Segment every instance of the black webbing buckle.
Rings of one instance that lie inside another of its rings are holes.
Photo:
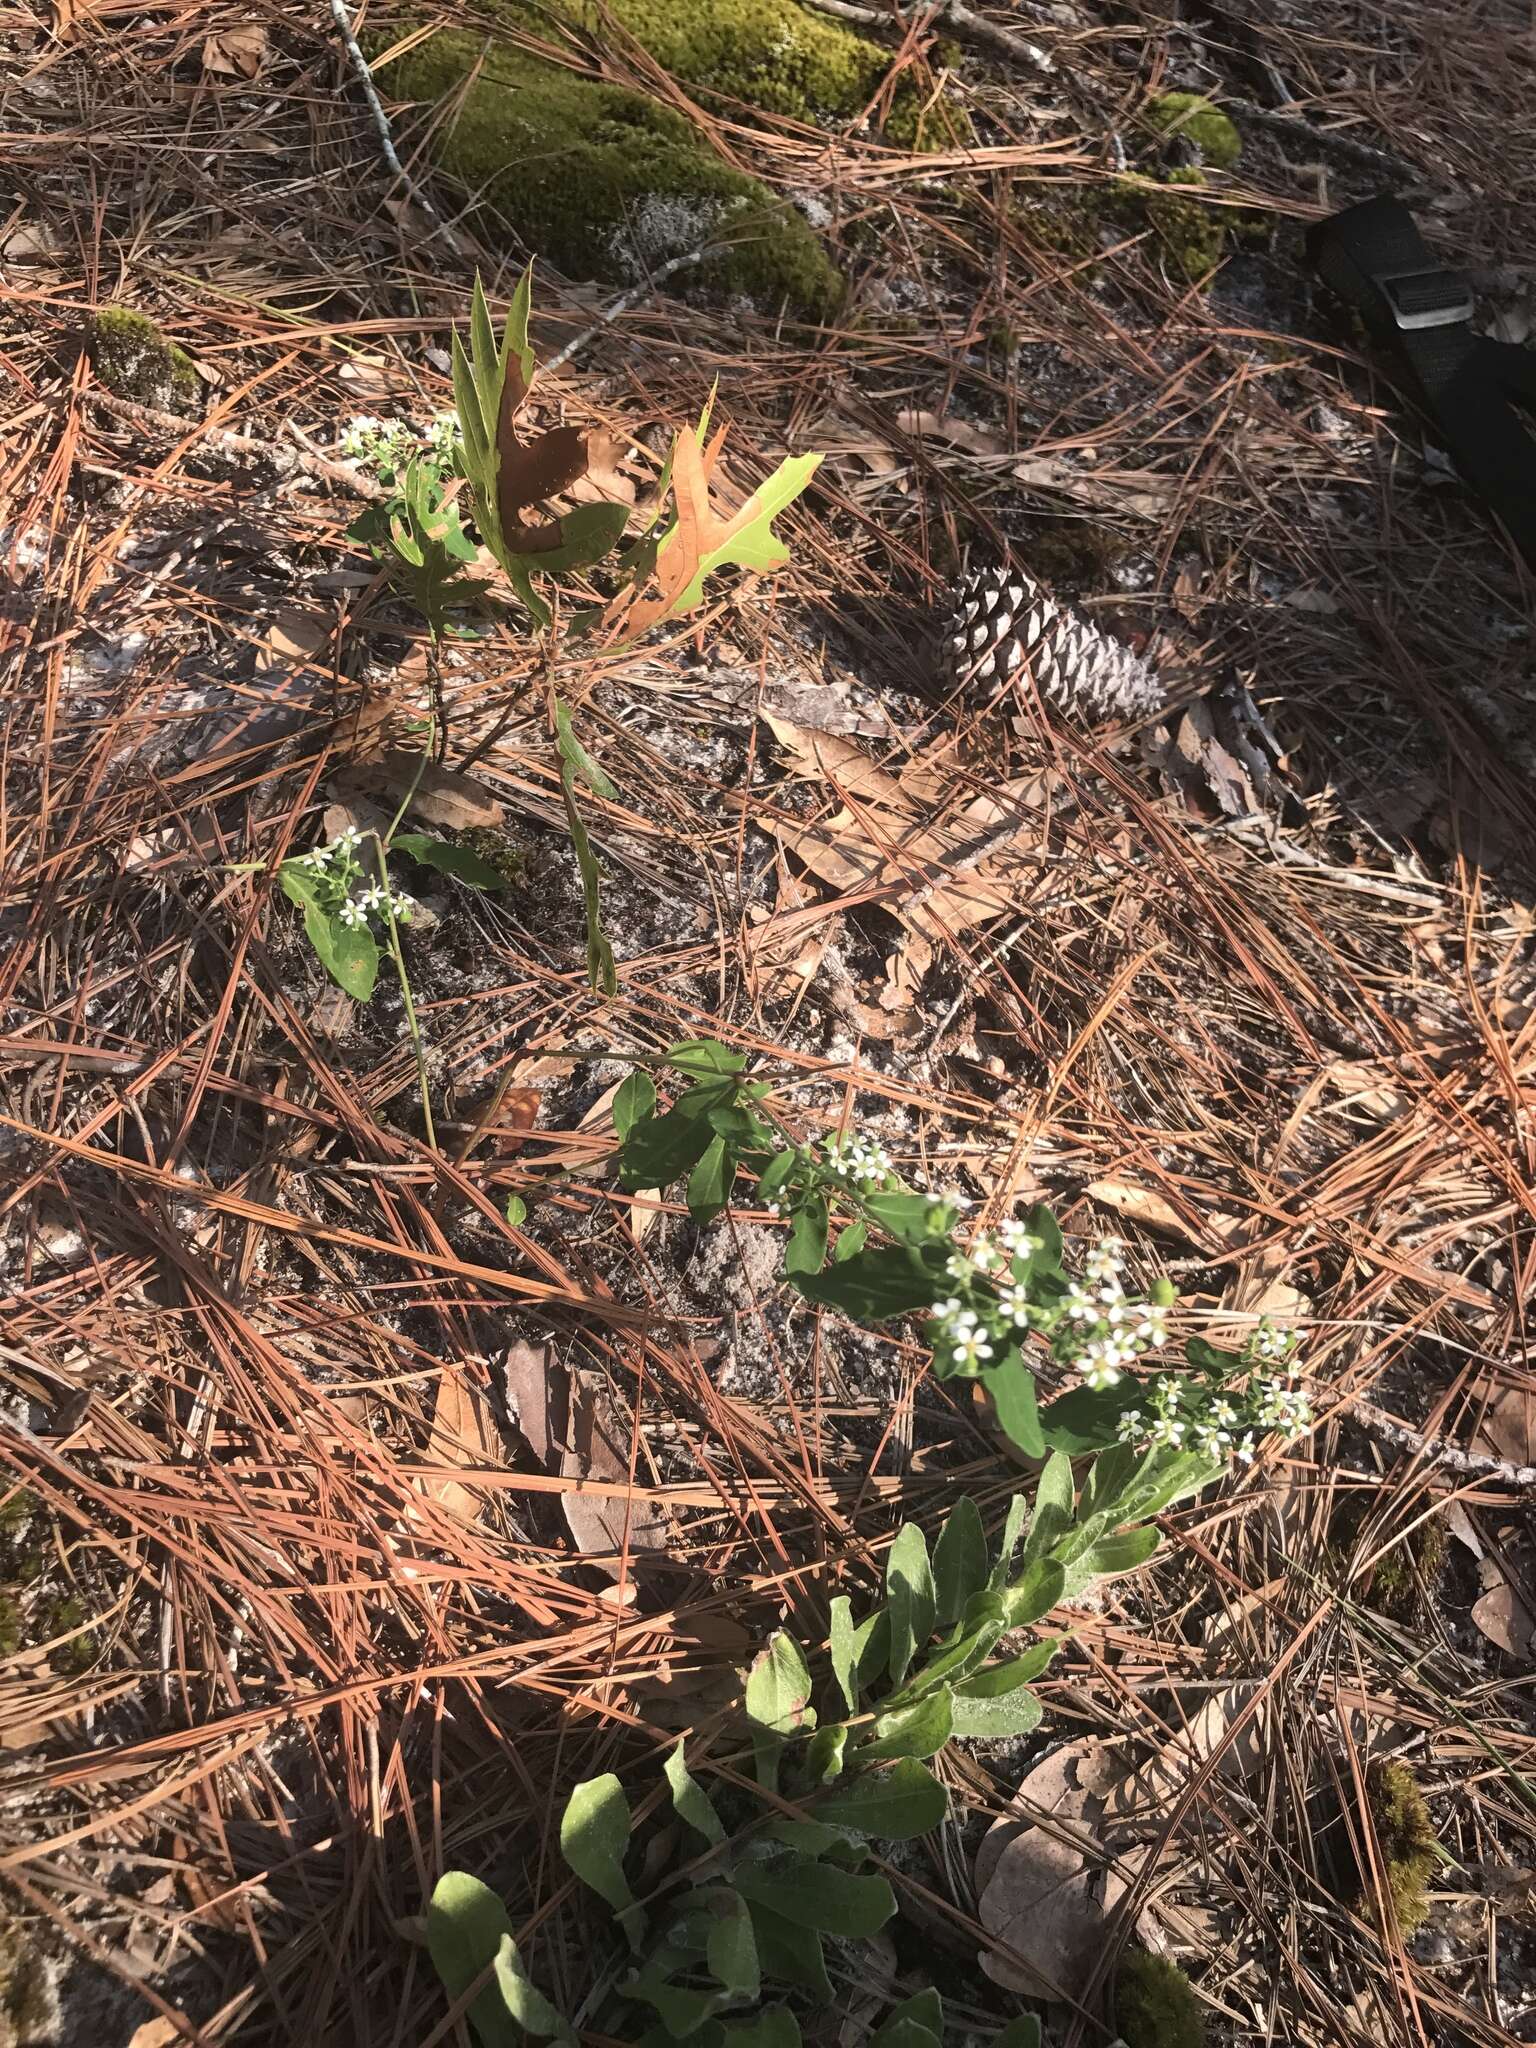
[[[1372,273],[1372,280],[1386,299],[1394,323],[1400,331],[1409,332],[1470,323],[1475,310],[1472,295],[1465,280],[1458,273],[1441,267],[1435,267]]]
[[[1437,261],[1403,202],[1384,193],[1313,225],[1308,234],[1309,251],[1321,279],[1360,316],[1376,341],[1389,347],[1404,381],[1430,420],[1436,444],[1448,451],[1462,477],[1495,511],[1532,566],[1536,569],[1536,443],[1529,426],[1536,413],[1536,349],[1491,340],[1475,330],[1473,298],[1467,278]]]

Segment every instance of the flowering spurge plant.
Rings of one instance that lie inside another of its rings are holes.
[[[856,1618],[850,1598],[833,1599],[820,1714],[808,1652],[785,1630],[773,1634],[745,1675],[746,1756],[728,1758],[717,1803],[692,1772],[681,1740],[663,1766],[677,1827],[636,1849],[634,1815],[620,1780],[611,1773],[576,1786],[563,1813],[560,1847],[573,1873],[610,1908],[632,1960],[593,2019],[609,2037],[657,2048],[676,2041],[702,2048],[761,2042],[795,2048],[801,2034],[787,1999],[832,2002],[823,1939],[868,1939],[896,1913],[889,1880],[866,1869],[872,1840],[910,1840],[943,1822],[948,1795],[925,1763],[955,1737],[1002,1737],[1031,1731],[1043,1711],[1032,1688],[1058,1644],[1005,1642],[1102,1577],[1135,1568],[1157,1547],[1151,1516],[1206,1484],[1225,1461],[1164,1445],[1138,1454],[1116,1446],[1095,1459],[1079,1496],[1064,1453],[1046,1461],[1032,1508],[1015,1496],[993,1552],[974,1500],[961,1497],[930,1547],[920,1526],[905,1524],[888,1550],[883,1598]],[[463,1873],[449,1873],[434,1891],[428,1922],[430,1952],[451,1993],[459,1996],[495,1967],[469,2012],[486,2047],[512,2037],[494,2030],[510,2019],[543,2038],[574,2039],[568,2025],[521,1970],[506,1909],[490,1890]],[[927,1991],[897,2010],[877,2036],[894,2048],[930,2048],[908,2025],[941,2043],[942,2009]],[[998,2048],[1036,2048],[1036,2023],[1021,2020],[997,2037]]]
[[[743,1171],[756,1175],[754,1203],[789,1222],[784,1274],[803,1296],[867,1324],[926,1311],[936,1378],[970,1377],[983,1383],[1004,1432],[1029,1455],[1096,1450],[1117,1442],[1200,1453],[1221,1467],[1231,1455],[1249,1459],[1261,1433],[1293,1434],[1310,1424],[1308,1405],[1289,1383],[1260,1370],[1285,1359],[1291,1340],[1262,1323],[1241,1353],[1222,1351],[1195,1337],[1185,1346],[1190,1373],[1163,1376],[1149,1388],[1133,1369],[1167,1345],[1172,1284],[1160,1278],[1145,1297],[1128,1289],[1121,1242],[1106,1237],[1088,1253],[1080,1275],[1067,1274],[1061,1230],[1043,1205],[963,1242],[964,1198],[918,1193],[898,1177],[884,1148],[864,1137],[839,1135],[819,1145],[796,1142],[767,1103],[769,1084],[745,1078],[745,1058],[711,1039],[673,1045],[664,1060],[688,1081],[662,1114],[650,1072],[637,1068],[614,1099],[621,1177],[629,1189],[663,1188],[686,1176],[687,1203],[696,1220],[707,1223],[725,1207]],[[1040,1412],[1025,1346],[1076,1382]]]
[[[369,547],[376,560],[388,564],[437,639],[450,629],[449,609],[467,602],[476,592],[466,573],[478,558],[476,546],[463,526],[456,500],[462,469],[456,416],[448,414],[435,419],[423,435],[402,419],[386,422],[364,415],[353,420],[338,440],[338,453],[371,473],[386,495],[362,513],[348,529],[349,537]]]
[[[414,898],[390,883],[385,853],[401,853],[421,864],[453,876],[474,889],[489,890],[507,887],[506,877],[467,849],[414,832],[392,832],[385,841],[349,826],[332,842],[281,862],[276,877],[287,898],[302,910],[306,935],[324,969],[346,993],[364,1001],[374,992],[381,956],[380,935],[406,986],[396,927],[411,922],[417,907]],[[363,847],[372,842],[372,863],[364,863]]]

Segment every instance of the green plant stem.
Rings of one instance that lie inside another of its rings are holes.
[[[387,848],[413,800],[430,757],[434,734],[429,730],[426,746],[420,757],[408,788],[382,839],[375,835],[376,858],[388,929],[390,953],[398,976],[417,1068],[419,1094],[428,1144],[435,1153],[438,1148],[431,1106],[424,1042],[415,1009],[412,992],[400,945],[386,863]],[[435,649],[435,631],[432,636]]]

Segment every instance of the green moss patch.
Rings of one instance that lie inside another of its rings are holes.
[[[1114,1982],[1114,2019],[1127,2048],[1205,2048],[1206,2030],[1203,2008],[1187,1974],[1169,1959],[1136,1950],[1124,1956]]]
[[[745,295],[767,309],[784,302],[809,319],[827,316],[842,298],[842,282],[806,221],[757,182],[723,164],[701,144],[687,120],[639,94],[580,77],[504,44],[486,49],[479,37],[456,32],[434,35],[390,68],[381,81],[394,97],[436,102],[453,92],[455,113],[438,130],[433,149],[438,167],[496,210],[528,250],[544,255],[568,275],[627,283],[644,277],[659,263],[711,239],[728,237],[731,246],[699,267],[712,289]],[[476,81],[464,92],[463,81],[478,63]]]
[[[190,356],[167,338],[149,316],[126,307],[112,305],[89,316],[86,340],[95,373],[108,390],[125,400],[159,409],[189,410],[198,395],[198,379]]]
[[[1406,1937],[1418,1929],[1428,1916],[1427,1883],[1438,1859],[1437,1839],[1424,1796],[1410,1769],[1398,1763],[1380,1762],[1371,1765],[1366,1779],[1369,1814],[1386,1886],[1390,1893],[1398,1930]],[[1365,1879],[1354,1905],[1365,1918],[1375,1918],[1377,1907],[1373,1886]]]
[[[1187,92],[1168,92],[1155,97],[1144,110],[1146,119],[1156,134],[1169,139],[1176,138],[1197,151],[1201,162],[1214,169],[1228,170],[1237,162],[1242,150],[1242,136],[1232,119],[1200,95]]]
[[[878,44],[789,0],[607,0],[607,10],[672,76],[691,88],[728,95],[758,109],[808,123],[845,122],[861,116],[876,98],[891,65],[891,53]],[[924,113],[925,99],[914,76],[906,74],[897,81],[882,125],[877,114],[872,122],[889,142],[921,148],[963,133],[964,121],[941,106]],[[584,29],[599,32],[601,9],[590,0],[562,0],[558,10]]]

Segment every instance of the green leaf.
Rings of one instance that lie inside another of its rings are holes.
[[[900,1685],[915,1653],[926,1644],[933,1631],[936,1602],[934,1584],[924,1534],[918,1525],[908,1523],[899,1530],[887,1558],[886,1587],[891,1636],[889,1670],[893,1684]]]
[[[623,1144],[620,1157],[620,1178],[626,1189],[665,1188],[690,1170],[714,1141],[706,1122],[675,1108],[662,1116],[646,1119],[634,1127]]]
[[[727,1840],[726,1832],[709,1798],[688,1770],[685,1758],[685,1741],[681,1737],[664,1764],[664,1771],[671,1793],[674,1809],[680,1819],[702,1836],[713,1846],[720,1846]]]
[[[716,1134],[738,1151],[761,1150],[772,1142],[774,1134],[747,1106],[736,1102],[724,1102],[711,1105],[706,1112],[706,1119]]]
[[[890,1616],[887,1608],[879,1607],[855,1628],[853,1642],[858,1686],[866,1687],[885,1672],[890,1658],[891,1630]]]
[[[474,888],[486,891],[505,889],[509,886],[508,878],[469,849],[418,833],[395,833],[390,842],[390,852],[401,851],[423,865],[451,876]]]
[[[1059,1450],[1048,1458],[1040,1474],[1028,1533],[1020,1562],[1020,1574],[1055,1547],[1058,1540],[1072,1524],[1075,1507],[1074,1483],[1070,1459]]]
[[[927,1757],[937,1753],[949,1739],[951,1728],[950,1700],[947,1687],[939,1686],[909,1705],[878,1717],[874,1725],[874,1739],[861,1744],[854,1754],[853,1763],[860,1766],[884,1759]]]
[[[895,1912],[895,1899],[889,1884],[883,1877],[850,1873],[825,1863],[788,1859],[770,1869],[746,1864],[735,1874],[738,1888],[753,1904],[766,1907],[791,1923],[847,1940],[872,1936]]]
[[[747,1902],[737,1890],[726,1887],[705,1894],[712,1919],[705,1957],[710,1972],[729,1994],[755,2000],[762,1988],[759,1957]]]
[[[1041,2048],[1041,2025],[1037,2016],[1025,2015],[1013,2020],[994,2036],[989,2048]]]
[[[1244,1361],[1240,1354],[1216,1348],[1205,1339],[1195,1336],[1187,1341],[1185,1355],[1190,1365],[1221,1380],[1228,1378],[1243,1367]]]
[[[753,1742],[759,1782],[772,1791],[776,1786],[779,1754],[786,1739],[815,1727],[815,1716],[810,1707],[811,1677],[799,1645],[786,1631],[776,1631],[750,1667],[745,1690],[745,1711],[753,1727]]]
[[[928,1307],[943,1294],[944,1276],[931,1270],[910,1247],[884,1246],[865,1250],[847,1262],[820,1273],[795,1274],[793,1283],[807,1299],[839,1309],[856,1321],[878,1321]]]
[[[763,1204],[775,1199],[789,1178],[796,1164],[797,1156],[792,1149],[783,1149],[774,1154],[760,1176],[756,1190],[756,1199]]]
[[[818,1194],[811,1194],[796,1208],[784,1257],[784,1270],[788,1276],[811,1275],[819,1271],[825,1258],[829,1226],[827,1202]]]
[[[540,2039],[554,2039],[575,2048],[577,2036],[565,2019],[524,1973],[513,1938],[509,1933],[503,1936],[496,1955],[494,1983],[508,2013],[523,2031]],[[496,2048],[496,2044],[487,2040],[487,2048]]]
[[[870,2039],[869,2048],[939,2048],[943,2034],[943,2011],[941,1994],[935,1989],[927,1988],[894,2008]]]
[[[856,1636],[851,1616],[851,1601],[845,1596],[837,1596],[831,1601],[829,1609],[830,1622],[829,1645],[832,1670],[849,1714],[855,1714],[859,1711],[858,1658]]]
[[[819,1787],[834,1780],[842,1773],[848,1730],[843,1723],[829,1723],[818,1729],[807,1749],[804,1764],[805,1776],[811,1786]]]
[[[714,1136],[693,1169],[687,1185],[687,1205],[695,1223],[705,1226],[726,1208],[735,1170],[735,1158],[722,1137]]]
[[[717,569],[733,564],[765,573],[781,567],[788,560],[788,549],[772,531],[771,521],[802,493],[823,458],[818,454],[786,458],[748,502],[755,515],[720,545],[702,553],[698,571],[664,616],[673,617],[690,612],[702,601],[704,582]]]
[[[834,1995],[827,1975],[821,1941],[815,1929],[797,1925],[767,1907],[749,1900],[761,1967],[765,1977],[802,1988],[825,2003],[831,2003]]]
[[[1027,1626],[1047,1614],[1066,1596],[1069,1571],[1054,1557],[1041,1557],[1025,1567],[1020,1576],[1002,1595],[1009,1627]]]
[[[1000,1697],[978,1696],[956,1693],[953,1706],[953,1734],[958,1738],[1000,1739],[1029,1733],[1040,1723],[1043,1711],[1038,1697],[1026,1687],[1017,1689]]]
[[[1118,1423],[1127,1408],[1138,1405],[1141,1390],[1138,1382],[1126,1381],[1115,1387],[1093,1390],[1081,1385],[1051,1401],[1040,1417],[1041,1434],[1047,1446],[1074,1455],[1115,1443]]]
[[[920,1697],[940,1684],[957,1682],[984,1661],[1007,1626],[1005,1599],[989,1592],[973,1597],[952,1639],[921,1664],[906,1688],[907,1694]]]
[[[746,1067],[747,1055],[730,1049],[714,1038],[678,1042],[668,1047],[665,1057],[668,1063],[677,1070],[701,1078],[711,1078],[738,1074]]]
[[[1043,1456],[1046,1448],[1036,1403],[1034,1375],[1024,1366],[1017,1347],[1010,1347],[995,1365],[983,1368],[980,1376],[992,1400],[998,1423],[1010,1440],[1030,1456]]]
[[[833,1264],[842,1265],[863,1251],[868,1237],[868,1226],[861,1220],[850,1224],[840,1232],[833,1251]]]
[[[1082,1489],[1078,1512],[1080,1520],[1085,1522],[1097,1516],[1108,1516],[1114,1523],[1127,1518],[1120,1512],[1121,1501],[1138,1463],[1138,1453],[1128,1445],[1117,1444],[1107,1448],[1094,1460]]]
[[[615,1094],[612,1110],[615,1129],[621,1143],[627,1140],[635,1127],[653,1116],[656,1102],[656,1090],[650,1076],[642,1069],[636,1069],[626,1078]]]
[[[601,924],[600,879],[597,862],[575,799],[575,778],[578,772],[598,796],[614,801],[619,793],[575,737],[567,708],[557,700],[555,707],[558,751],[561,757],[561,783],[564,808],[581,879],[587,938],[587,965],[590,987],[611,996],[617,993],[617,971],[613,951]],[[661,1185],[653,1181],[642,1185]]]
[[[707,1992],[671,1984],[654,1965],[621,1986],[625,1996],[650,2005],[658,2014],[667,2033],[674,2041],[690,2038],[727,2000],[728,1994],[713,1991]]]
[[[304,922],[307,937],[320,962],[332,979],[349,995],[360,1001],[367,1001],[375,990],[380,956],[377,942],[367,926],[348,927],[338,916],[330,916],[311,903],[305,907]]]
[[[629,507],[605,502],[578,506],[560,517],[561,542],[557,546],[539,551],[526,557],[531,566],[547,572],[560,572],[592,564],[607,555],[623,535],[629,516]]]
[[[801,2034],[798,2022],[788,2008],[781,2004],[764,2008],[751,2022],[733,2022],[725,2027],[725,2038],[732,2048],[800,2048]]]
[[[1160,1535],[1155,1527],[1143,1526],[1102,1537],[1068,1567],[1065,1592],[1071,1595],[1095,1579],[1133,1571],[1149,1559],[1159,1547]]]
[[[621,1915],[636,1902],[623,1870],[623,1858],[632,1826],[631,1812],[618,1778],[610,1773],[576,1785],[561,1817],[560,1849],[572,1872]],[[637,1945],[636,1931],[627,1925],[632,1947]]]
[[[935,1616],[937,1627],[946,1628],[959,1620],[972,1596],[988,1585],[988,1560],[985,1533],[979,1509],[971,1496],[963,1495],[947,1517],[933,1550],[933,1579],[936,1603]]]
[[[434,1966],[451,1999],[458,1999],[497,1960],[503,1941],[512,1941],[512,1925],[503,1901],[478,1879],[464,1872],[447,1872],[438,1882],[429,1901],[426,1929],[427,1947]],[[496,1983],[488,1983],[469,2008],[469,2017],[484,2048],[521,2048],[521,2032]]]
[[[1034,1256],[1045,1264],[1059,1268],[1062,1259],[1063,1241],[1060,1229],[1052,1212],[1043,1205],[1034,1205],[1026,1218],[1026,1226],[1029,1233],[1041,1242],[1042,1250]]]
[[[914,1838],[941,1824],[948,1804],[944,1789],[920,1761],[903,1759],[885,1770],[868,1773],[816,1801],[815,1816],[832,1825],[851,1828],[878,1838],[897,1840]]]
[[[935,1205],[933,1196],[904,1192],[881,1192],[865,1196],[863,1205],[870,1218],[891,1237],[906,1245],[917,1246],[929,1241],[934,1235],[928,1219]]]
[[[989,1581],[992,1591],[1000,1591],[1008,1584],[1012,1574],[1012,1558],[1022,1531],[1027,1510],[1027,1503],[1022,1495],[1011,1496],[997,1558],[993,1566]]]
[[[320,906],[335,890],[335,885],[319,871],[306,867],[301,858],[284,861],[277,869],[278,882],[288,900],[301,907]]]

